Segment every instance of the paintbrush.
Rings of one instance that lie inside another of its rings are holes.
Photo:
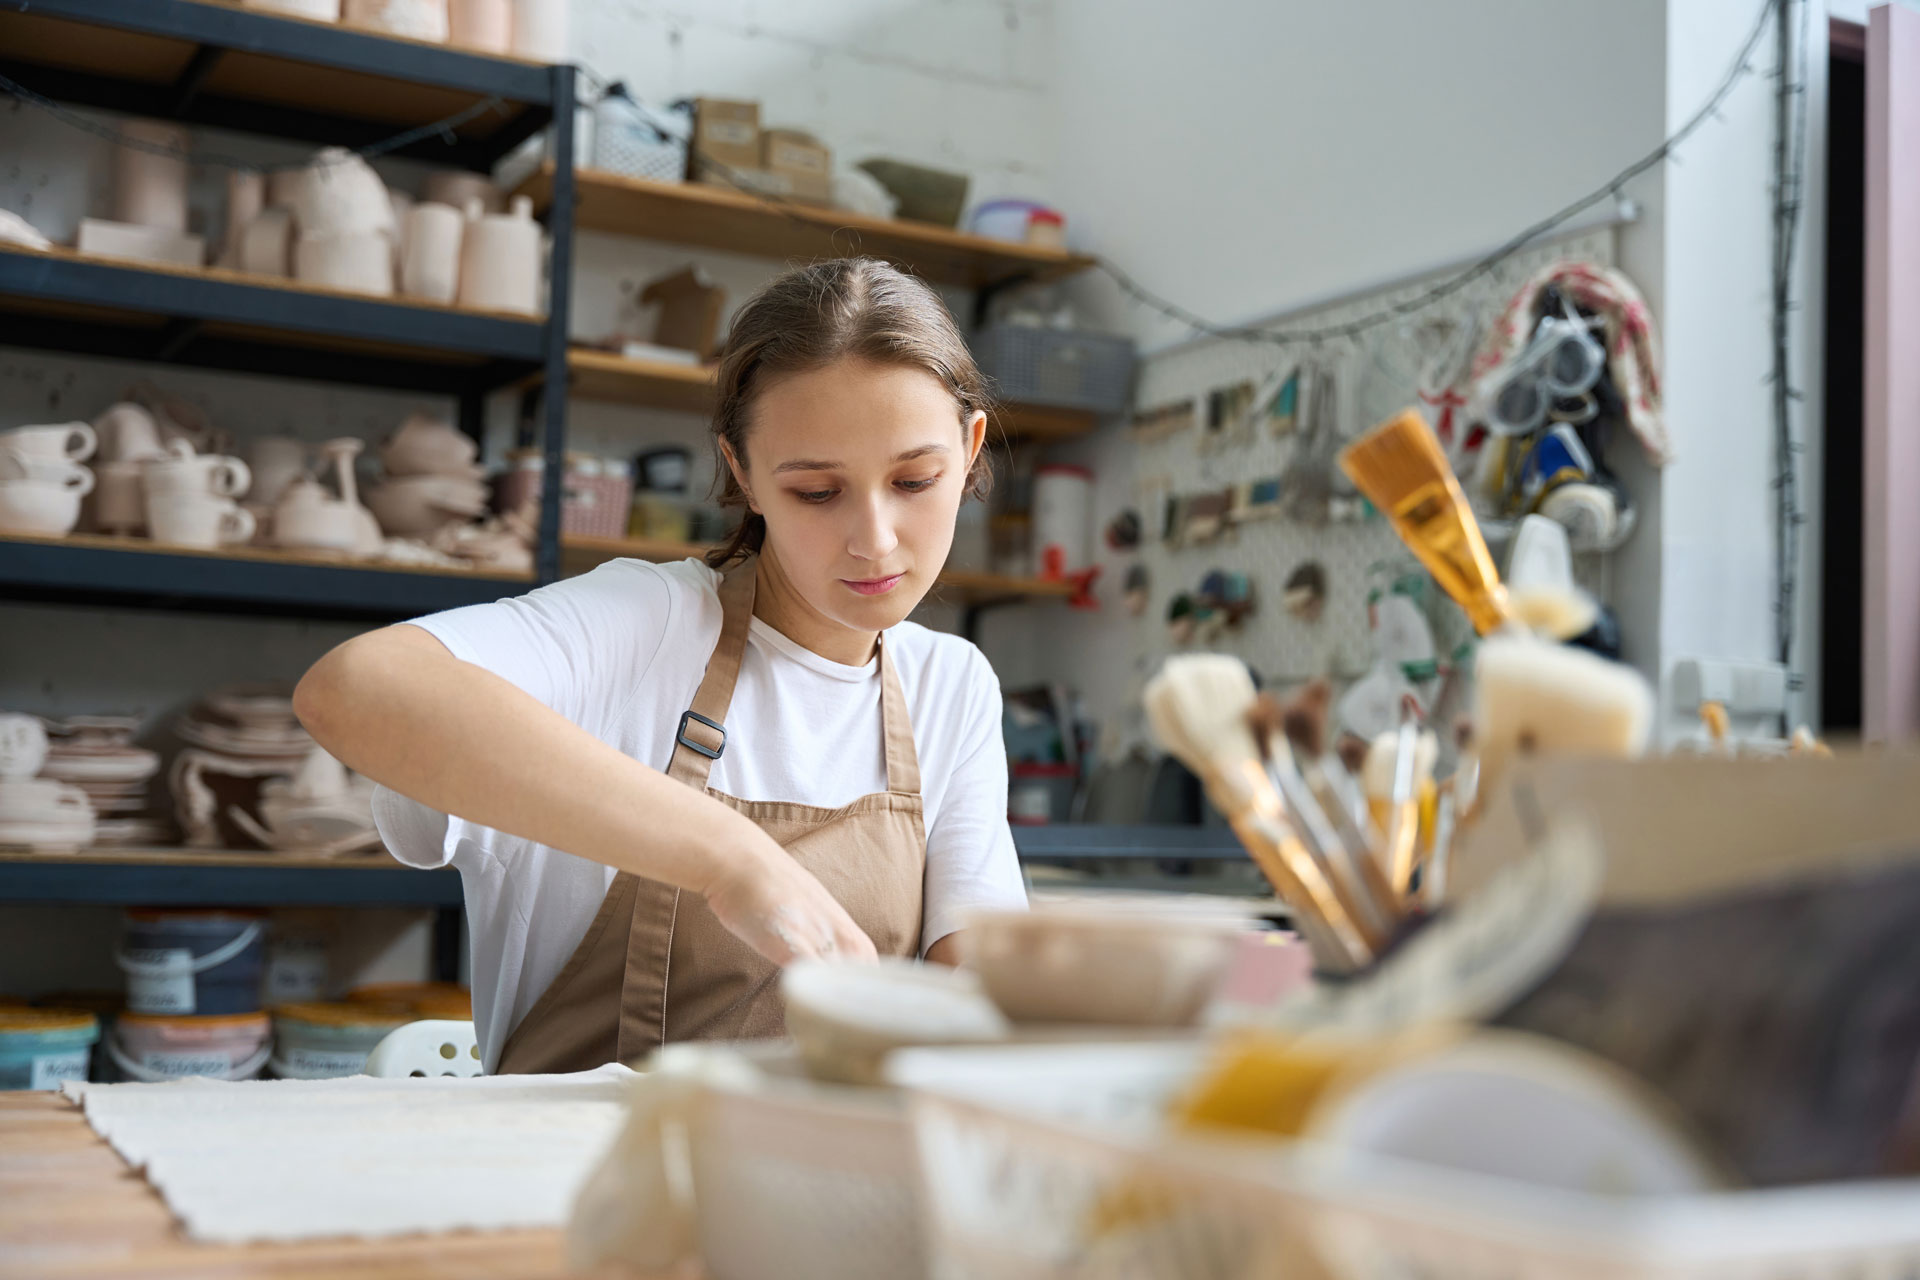
[[[1197,775],[1257,865],[1303,924],[1302,932],[1315,947],[1316,959],[1331,970],[1344,971],[1370,964],[1374,951],[1326,876],[1285,821],[1285,807],[1261,760],[1261,750],[1248,716],[1257,701],[1249,672],[1239,660],[1221,654],[1171,656],[1145,688],[1143,702],[1157,741]]]
[[[1359,489],[1390,521],[1401,538],[1440,584],[1466,612],[1482,636],[1514,621],[1514,614],[1480,530],[1439,442],[1418,412],[1409,408],[1352,443],[1339,454],[1340,467]]]

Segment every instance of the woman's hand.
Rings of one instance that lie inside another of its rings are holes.
[[[818,880],[761,830],[753,826],[743,849],[725,862],[725,869],[705,891],[707,902],[722,924],[761,955],[783,966],[800,959],[819,958],[870,961],[877,957],[874,944]]]

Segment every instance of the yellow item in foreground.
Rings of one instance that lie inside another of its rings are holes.
[[[1305,1132],[1316,1105],[1352,1080],[1455,1041],[1461,1032],[1445,1027],[1392,1038],[1358,1038],[1329,1034],[1241,1033],[1223,1041],[1211,1064],[1204,1070],[1193,1088],[1174,1104],[1173,1120],[1187,1128],[1220,1128],[1296,1137]]]

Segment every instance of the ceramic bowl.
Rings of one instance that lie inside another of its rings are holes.
[[[1144,912],[1077,906],[1017,912],[976,912],[961,935],[966,965],[979,975],[986,991],[1003,1013],[1016,1022],[1075,1022],[1127,1026],[1183,1027],[1194,1024],[1227,971],[1236,939],[1250,928],[1248,920],[1231,916],[1158,917]]]
[[[810,1076],[823,1081],[856,1084],[879,1084],[886,1053],[910,1046],[997,1042],[1008,1038],[1010,1027],[971,973],[884,956],[873,965],[804,960],[788,967],[781,978],[787,1026]]]
[[[78,520],[83,491],[57,484],[33,480],[0,481],[0,532],[49,537],[64,536],[73,530]]]
[[[25,426],[0,432],[0,447],[10,447],[30,457],[53,461],[81,462],[94,454],[98,441],[94,428],[86,422],[70,422],[65,424]]]

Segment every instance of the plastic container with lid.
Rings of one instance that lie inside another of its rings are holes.
[[[90,1050],[99,1037],[99,1023],[91,1013],[80,1010],[13,1008],[0,1008],[0,1090],[54,1090],[67,1080],[87,1080]]]
[[[159,1015],[220,1015],[259,1012],[266,924],[259,914],[208,910],[135,910],[126,912],[124,942],[116,959],[127,976],[127,1010],[133,1013]]]
[[[1093,473],[1085,467],[1068,465],[1047,465],[1038,469],[1033,487],[1033,546],[1040,577],[1058,580],[1088,568],[1093,562]]]
[[[268,1065],[273,1075],[282,1079],[327,1079],[361,1074],[372,1049],[394,1029],[420,1018],[414,1008],[407,1004],[363,1000],[332,1003],[298,1003],[280,1007],[274,1012],[275,1052]]]
[[[175,1016],[122,1013],[106,1043],[106,1052],[122,1081],[155,1082],[198,1076],[227,1080],[257,1079],[270,1054],[271,1024],[266,1013],[253,1012],[223,1015]]]

